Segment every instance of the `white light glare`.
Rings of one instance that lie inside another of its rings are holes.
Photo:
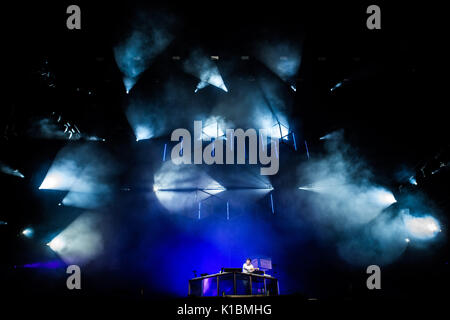
[[[62,239],[57,237],[48,243],[47,244],[53,251],[57,252],[63,249],[65,245]]]
[[[430,216],[419,217],[415,217],[410,215],[405,215],[404,220],[405,226],[410,235],[416,238],[423,239],[429,239],[434,237],[437,233],[441,231],[437,220]]]

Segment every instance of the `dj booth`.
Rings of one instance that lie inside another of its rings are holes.
[[[189,281],[189,287],[188,292],[189,296],[203,297],[214,296],[242,296],[246,295],[263,296],[274,296],[279,294],[278,280],[270,275],[250,273],[244,273],[239,269],[226,269],[219,273],[194,278]]]

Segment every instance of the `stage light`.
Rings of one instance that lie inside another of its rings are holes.
[[[347,83],[351,80],[349,79],[345,78],[347,79],[343,79],[343,81],[338,82],[335,86],[330,89],[331,92],[335,91],[338,88],[342,87],[345,84],[343,83]]]
[[[5,221],[0,221],[0,225],[6,225],[9,224]]]
[[[136,83],[136,79],[128,78],[125,77],[123,80],[126,92],[126,94],[130,94],[129,93],[131,89],[134,85]]]
[[[44,190],[49,190],[68,191],[60,203],[63,205],[81,208],[88,208],[97,207],[103,204],[110,199],[109,194],[112,188],[104,178],[114,175],[115,163],[108,153],[99,150],[91,144],[86,143],[84,144],[70,145],[60,151],[47,173],[39,189]]]
[[[167,29],[150,25],[152,20],[150,18],[147,26],[146,24],[146,28],[138,27],[130,33],[128,37],[123,41],[114,47],[114,57],[119,68],[123,75],[123,81],[126,92],[128,94],[138,80],[140,76],[148,67],[156,57],[159,54],[168,46],[172,39],[171,35]]]
[[[416,238],[421,239],[430,239],[434,237],[437,233],[441,231],[437,220],[431,216],[426,216],[418,217],[407,214],[406,213],[403,217],[406,229],[410,235]]]
[[[21,178],[24,178],[24,176],[19,170],[11,168],[11,167],[7,165],[0,162],[0,171],[6,174],[14,176]]]
[[[142,125],[138,125],[135,130],[136,137],[136,141],[138,141],[152,138],[152,136],[153,136],[151,131],[150,128],[147,127]]]
[[[218,68],[214,62],[206,56],[203,52],[199,51],[194,51],[187,60],[183,64],[184,71],[200,79],[200,81],[197,86],[194,92],[198,92],[199,90],[204,88],[209,85],[212,85],[223,90],[223,91],[228,92]]]
[[[396,202],[396,200],[393,194],[390,192],[384,189],[381,189],[381,188],[373,192],[374,198],[378,203],[379,203],[383,205],[388,206]]]
[[[83,264],[88,262],[95,258],[103,249],[103,238],[101,232],[101,225],[102,221],[99,215],[93,212],[86,212],[78,217],[60,233],[47,244],[66,264]]]
[[[226,191],[226,188],[219,185],[220,186],[215,187],[215,185],[211,186],[213,187],[207,187],[203,189],[199,189],[198,191],[204,191],[208,193],[209,194],[216,194],[221,192]]]
[[[343,130],[341,129],[329,133],[319,138],[319,140],[328,140],[332,139],[341,140],[343,139]]]
[[[30,238],[34,235],[34,230],[31,228],[29,227],[27,228],[22,231],[22,233],[25,237]]]
[[[275,74],[281,79],[286,82],[291,81],[295,76],[300,68],[301,60],[301,45],[287,41],[281,41],[277,40],[272,42],[265,42],[259,46],[257,56],[258,59]]]
[[[205,121],[205,124],[202,129],[202,132],[205,136],[202,135],[204,139],[202,140],[208,140],[208,141],[212,138],[218,139],[217,138],[225,135],[224,129],[225,125],[224,121],[219,117],[216,117],[212,116]]]
[[[337,88],[341,87],[343,83],[342,82],[338,82],[335,86],[330,89],[331,92],[335,91]]]
[[[159,188],[155,185],[153,185],[153,191],[155,192],[159,191]]]
[[[39,188],[39,189],[44,190],[70,190],[74,183],[79,177],[81,169],[80,165],[75,158],[76,152],[65,152],[68,150],[66,149],[59,154],[48,171],[44,179]],[[86,156],[85,154],[81,154],[80,156]]]
[[[271,136],[274,137],[285,140],[288,140],[289,130],[289,128],[284,125],[280,123],[276,123],[272,128]]]
[[[216,70],[218,71],[207,71],[203,73],[200,77],[201,81],[198,83],[196,88],[193,93],[197,93],[200,89],[202,89],[211,84],[212,85],[223,90],[223,91],[228,92],[228,90],[225,85],[222,78],[218,72],[220,71]]]
[[[50,176],[46,177],[39,187],[39,189],[56,189],[60,184],[63,178],[62,175],[63,174],[57,173],[56,172]]]
[[[299,187],[298,189],[306,191],[310,191],[319,192],[323,191],[323,189],[317,186],[302,186],[304,187]]]
[[[409,243],[410,241],[410,239],[409,238],[405,238],[405,242]]]
[[[417,182],[415,177],[413,176],[412,175],[409,179],[409,183],[413,185],[417,185]]]
[[[255,120],[259,128],[267,131],[267,133],[270,137],[279,139],[288,140],[289,131],[289,127],[284,124],[288,123],[286,117],[279,113],[276,117],[272,114],[263,112],[259,112]]]
[[[205,78],[207,82],[221,89],[226,92],[228,92],[228,89],[227,89],[221,76],[218,72],[218,70],[217,69],[217,73],[210,74],[210,72],[207,72],[208,76],[206,77]]]
[[[62,239],[60,238],[54,238],[53,240],[46,244],[54,251],[57,252],[63,249],[65,245]]]

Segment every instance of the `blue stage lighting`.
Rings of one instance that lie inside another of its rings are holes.
[[[257,56],[260,61],[282,80],[286,82],[291,82],[296,75],[300,67],[302,58],[301,54],[302,48],[301,44],[288,41],[280,41],[278,39],[272,42],[267,42],[267,41],[259,46]]]
[[[150,128],[142,125],[138,125],[135,130],[136,140],[137,141],[149,139],[153,137],[153,136],[152,132]]]
[[[22,233],[25,237],[30,238],[34,235],[34,230],[31,228],[29,227],[27,228],[22,231]]]
[[[215,63],[206,56],[204,52],[198,51],[193,51],[190,56],[184,63],[183,67],[184,71],[200,79],[200,81],[194,91],[195,93],[209,85],[212,85],[223,90],[223,91],[228,92],[218,68]]]
[[[341,87],[343,83],[342,82],[338,82],[335,86],[330,89],[331,92],[335,91],[337,88]]]
[[[168,46],[172,39],[172,35],[164,28],[162,28],[151,25],[151,19],[149,19],[148,26],[136,26],[136,29],[131,32],[128,37],[114,48],[114,57],[119,68],[123,75],[123,81],[126,92],[128,94],[138,80],[141,74],[145,71],[155,58],[159,54]]]
[[[411,183],[413,185],[417,185],[417,182],[415,177],[413,176],[412,175],[409,179],[409,183]]]
[[[19,170],[11,168],[11,167],[7,165],[0,162],[0,171],[6,174],[14,176],[21,178],[24,178],[24,176]]]

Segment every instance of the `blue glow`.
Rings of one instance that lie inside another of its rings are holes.
[[[70,145],[61,150],[52,164],[39,188],[42,190],[52,190],[67,191],[66,195],[59,205],[63,204],[67,206],[72,206],[82,208],[94,208],[105,204],[110,198],[111,187],[108,183],[107,177],[112,177],[115,173],[116,164],[114,160],[108,153],[98,150],[96,146],[92,144],[87,143],[80,145]]]
[[[214,62],[209,59],[207,55],[203,52],[199,51],[194,51],[187,60],[183,64],[184,71],[200,79],[194,92],[197,92],[202,89],[209,85],[212,85],[223,90],[223,91],[228,92],[228,90],[223,80],[218,68]]]
[[[307,154],[307,158],[310,159],[310,157],[307,141],[306,140],[304,141],[305,145],[306,152]]]
[[[39,188],[39,189],[50,190],[68,190],[73,183],[76,179],[77,170],[72,171],[71,169],[75,167],[67,161],[67,167],[63,168],[64,167],[62,164],[61,168],[51,168],[44,179]]]
[[[143,103],[140,101],[131,101],[126,110],[126,116],[128,121],[137,141],[139,141],[153,138],[163,133],[164,129],[164,126],[160,124],[164,123],[164,119],[161,117],[160,110],[158,112],[156,105]]]
[[[167,144],[168,143],[164,144],[163,159],[163,163],[166,159],[166,154],[167,148]]]
[[[25,177],[19,170],[11,168],[11,167],[7,165],[0,162],[0,171],[6,174],[14,176],[21,178],[23,178]]]
[[[344,83],[340,82],[338,83],[333,87],[329,90],[332,92],[338,88],[342,86],[342,84]]]
[[[33,237],[34,233],[34,230],[31,228],[29,227],[25,229],[22,232],[22,233],[25,237],[29,238]]]
[[[132,88],[136,82],[136,78],[130,78],[124,77],[124,79],[123,80],[127,95],[129,92]]]
[[[136,142],[137,141],[150,139],[154,136],[153,135],[151,128],[147,126],[142,125],[138,125],[135,129]]]
[[[274,206],[273,197],[272,193],[270,193],[271,207],[272,214],[274,214]]]
[[[293,141],[295,150],[297,151],[297,147],[296,143],[295,134],[296,133],[292,132]]]
[[[375,189],[372,193],[373,200],[378,203],[387,207],[388,206],[396,202],[396,200],[394,196],[390,191],[380,188],[379,189]]]
[[[201,73],[200,76],[201,81],[198,84],[194,92],[196,92],[195,93],[209,85],[212,85],[223,90],[223,91],[228,92],[228,90],[225,85],[223,80],[217,68],[213,68],[212,70],[208,70]]]
[[[281,41],[277,40],[270,43],[265,43],[261,45],[258,51],[258,59],[262,62],[274,73],[281,79],[286,82],[290,81],[297,73],[300,67],[301,61],[301,45],[287,41]]]
[[[411,183],[413,185],[417,185],[417,182],[414,176],[411,176],[409,179],[409,183]]]
[[[155,28],[151,26],[140,27],[139,30],[135,30],[122,42],[114,48],[114,54],[116,62],[119,68],[124,75],[123,80],[124,86],[127,94],[133,88],[139,77],[148,67],[156,56],[162,52],[167,47],[171,41],[172,37],[166,30],[159,28]]]

